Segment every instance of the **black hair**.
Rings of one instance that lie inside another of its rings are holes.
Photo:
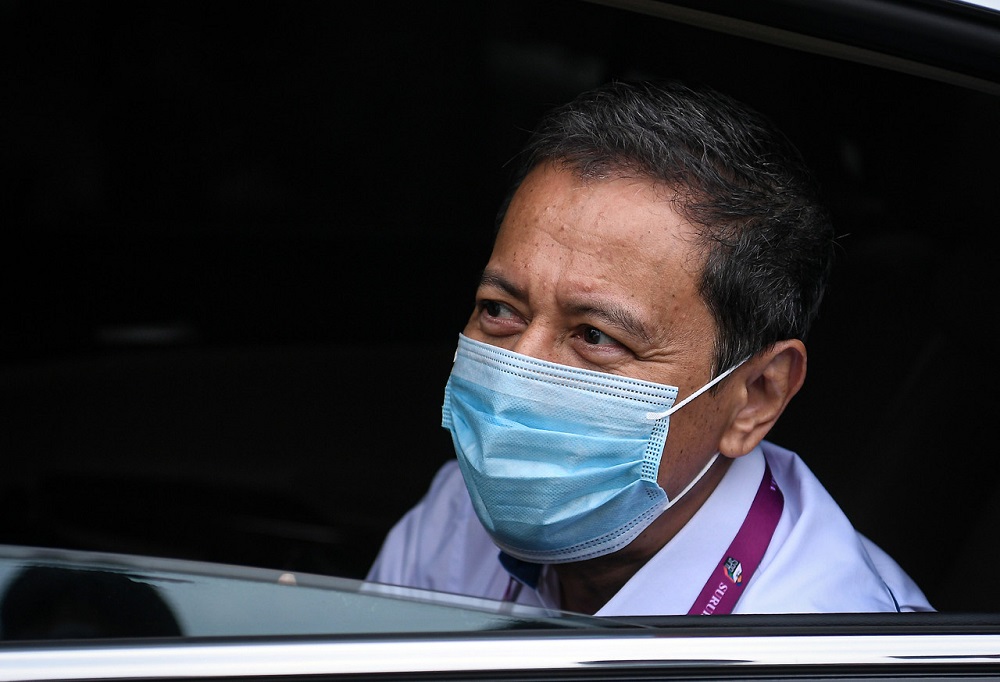
[[[818,311],[829,277],[834,252],[834,232],[812,177],[798,151],[764,116],[731,98],[708,87],[692,87],[676,82],[613,82],[585,93],[545,115],[522,152],[522,163],[497,219],[500,225],[515,191],[533,167],[552,161],[586,179],[629,176],[646,177],[671,189],[676,210],[697,228],[705,263],[698,289],[716,322],[715,372],[719,372],[786,339],[804,339]]]

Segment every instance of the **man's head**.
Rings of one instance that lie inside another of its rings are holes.
[[[715,451],[734,458],[746,453],[764,437],[804,380],[806,354],[802,341],[818,309],[830,268],[834,243],[831,225],[817,202],[810,176],[792,145],[761,116],[722,94],[675,84],[613,83],[583,94],[545,116],[528,143],[514,189],[501,210],[497,238],[477,294],[477,307],[464,332],[474,339],[552,362],[677,386],[683,399],[720,373],[751,356],[750,361],[712,393],[682,410],[672,424],[660,469],[673,477],[662,485],[671,494],[693,477]]]
[[[708,89],[695,90],[676,83],[611,83],[582,95],[547,114],[526,146],[520,171],[497,219],[501,225],[511,197],[532,169],[548,161],[582,179],[596,181],[616,177],[645,178],[673,190],[672,205],[697,231],[697,245],[704,259],[697,290],[713,315],[717,328],[714,368],[717,373],[783,339],[805,339],[820,304],[831,267],[834,239],[832,227],[819,202],[809,173],[796,150],[765,118],[730,98]]]
[[[829,224],[812,197],[808,176],[790,145],[755,114],[719,94],[669,86],[613,84],[585,94],[546,117],[529,144],[523,172],[503,210],[491,257],[483,273],[464,335],[481,346],[456,356],[444,420],[452,432],[470,491],[487,529],[496,515],[508,516],[514,530],[506,548],[567,523],[569,540],[534,556],[569,557],[559,575],[566,580],[576,559],[609,538],[629,544],[607,552],[619,578],[634,570],[682,528],[720,481],[731,460],[750,453],[766,435],[804,381],[806,364],[804,337],[821,298],[830,263],[833,240]],[[546,510],[563,521],[531,523],[510,510]],[[648,396],[674,390],[676,399],[698,396],[678,409]],[[623,391],[605,391],[609,374],[627,378]],[[700,392],[713,378],[730,369],[734,370],[708,394]],[[613,417],[625,403],[639,411],[626,418]],[[586,456],[597,441],[601,456]],[[594,483],[575,487],[578,476]]]

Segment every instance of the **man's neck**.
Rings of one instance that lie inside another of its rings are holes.
[[[661,549],[680,531],[701,507],[719,484],[732,462],[730,458],[720,457],[699,483],[693,488],[675,505],[659,516],[656,520],[625,548],[611,554],[584,561],[553,565],[559,584],[561,609],[578,613],[593,614],[599,610]]]

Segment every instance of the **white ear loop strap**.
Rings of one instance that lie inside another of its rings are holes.
[[[689,492],[707,473],[721,454],[716,453],[690,483],[674,497],[669,499],[668,503],[663,508],[663,512],[670,508]]]
[[[680,402],[675,404],[668,409],[662,412],[647,412],[646,417],[651,420],[659,420],[672,414],[720,382],[750,359],[750,355],[700,388]]]

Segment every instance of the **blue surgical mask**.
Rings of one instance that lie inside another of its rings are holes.
[[[708,471],[717,454],[682,492],[670,500],[657,481],[671,414],[734,371],[735,366],[675,405],[678,388],[548,362],[482,343],[461,335],[443,406],[443,426],[451,431],[460,467],[478,517],[499,548],[518,559],[539,563],[563,563],[588,559],[617,551],[630,543],[664,511],[681,498]]]

